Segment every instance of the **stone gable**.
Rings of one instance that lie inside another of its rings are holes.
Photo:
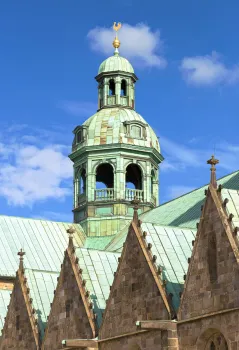
[[[169,311],[166,306],[165,301],[165,295],[162,297],[159,287],[155,279],[156,272],[152,272],[150,268],[150,255],[143,253],[143,241],[142,234],[135,224],[132,223],[127,237],[113,285],[111,291],[100,331],[100,339],[116,336],[121,334],[133,332],[137,330],[135,323],[139,320],[150,320],[169,319]],[[160,277],[156,276],[157,280]]]
[[[189,269],[179,313],[179,319],[185,319],[195,317],[221,310],[239,307],[239,269],[237,259],[230,240],[234,240],[232,231],[216,190],[212,187],[208,192],[204,209],[202,215],[192,257],[190,264]]]
[[[25,350],[27,349],[36,350],[40,350],[39,341],[39,335],[33,314],[28,311],[31,311],[31,307],[28,301],[28,291],[24,281],[24,277],[18,270],[17,276],[12,294],[10,303],[8,307],[8,311],[3,331],[0,349],[2,350],[11,349]]]
[[[62,346],[62,340],[67,339],[73,339],[77,338],[90,339],[94,337],[95,335],[90,322],[82,296],[80,288],[79,272],[75,263],[75,258],[69,248],[68,248],[66,252],[60,275],[58,284],[53,302],[43,343],[42,349],[47,350],[51,350],[60,349]]]

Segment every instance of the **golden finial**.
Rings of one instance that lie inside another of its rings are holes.
[[[211,182],[210,180],[211,185],[215,188],[217,188],[216,175],[216,169],[215,164],[216,166],[219,162],[219,160],[215,159],[214,155],[212,155],[211,159],[209,159],[206,163],[211,165]]]
[[[119,31],[122,26],[122,25],[119,21],[117,25],[116,22],[114,22],[113,27],[114,31],[115,29],[116,35],[116,36],[113,42],[113,46],[116,50],[117,53],[117,50],[120,46],[120,42],[117,36],[117,32]]]

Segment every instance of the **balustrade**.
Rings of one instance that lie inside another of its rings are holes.
[[[104,200],[110,200],[114,199],[114,189],[112,188],[106,188],[104,189],[96,189],[95,192],[95,200],[101,201],[100,200],[106,201]]]
[[[136,197],[138,200],[143,201],[144,201],[144,195],[143,190],[134,189],[126,188],[125,193],[125,198],[126,200],[131,201]]]

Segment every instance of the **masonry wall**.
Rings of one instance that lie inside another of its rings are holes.
[[[214,335],[218,334],[217,338],[221,340],[220,350],[235,349],[239,349],[239,270],[236,256],[238,256],[238,249],[232,229],[226,213],[223,208],[218,194],[215,189],[211,189],[208,193],[199,228],[192,257],[190,263],[184,291],[178,316],[179,320],[178,329],[178,333],[180,349],[187,350],[199,350],[210,349],[210,345]],[[186,323],[179,323],[186,321]]]
[[[27,349],[36,350],[40,349],[37,346],[34,336],[28,313],[25,302],[20,283],[17,277],[14,287],[6,319],[3,331],[2,339],[0,349],[3,350],[10,349],[25,350]]]
[[[67,339],[74,339],[78,338],[83,339],[91,339],[93,336],[92,332],[82,299],[80,294],[78,285],[74,274],[69,256],[66,253],[57,289],[48,323],[48,326],[42,348],[45,350],[53,350],[62,348],[62,340]]]
[[[219,216],[217,206],[221,202],[215,203],[210,194],[206,203],[201,230],[196,242],[195,251],[190,263],[188,280],[186,283],[179,318],[183,320],[217,311],[239,307],[239,270],[237,261],[223,224],[222,220]],[[229,231],[231,229],[227,223]],[[233,235],[231,239],[235,239]]]
[[[147,331],[138,334],[126,337],[121,338],[100,343],[99,349],[102,350],[159,350],[167,350],[172,348],[168,347],[168,331]]]
[[[111,291],[100,332],[100,339],[106,338],[137,331],[136,321],[141,320],[167,320],[169,315],[157,285],[148,264],[132,225],[126,240],[125,247],[122,254],[121,259]]]
[[[239,311],[235,311],[223,314],[214,315],[211,317],[183,324],[178,324],[179,350],[202,350],[207,349],[207,345],[210,338],[215,334],[219,334],[223,335],[227,343],[228,350],[235,350],[239,349]],[[220,350],[225,350],[227,349],[221,346]]]

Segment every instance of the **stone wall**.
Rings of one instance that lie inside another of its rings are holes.
[[[20,282],[17,276],[12,294],[10,303],[3,331],[2,339],[0,348],[1,350],[12,349],[24,350],[28,349],[34,350],[38,350],[39,348],[35,338],[29,316]]]
[[[106,338],[133,332],[137,330],[136,321],[141,320],[167,320],[169,315],[149,265],[135,232],[133,226],[131,226],[126,240],[125,247],[122,254],[121,259],[111,291],[100,332],[100,339]]]
[[[76,277],[74,273],[69,255],[66,253],[62,268],[58,285],[54,299],[51,312],[49,317],[48,326],[45,336],[43,348],[45,350],[51,350],[60,349],[62,346],[62,340],[67,339],[77,339],[75,338],[90,339],[93,337],[92,331],[79,289]]]
[[[118,339],[110,340],[103,342],[99,344],[99,349],[102,350],[157,350],[155,349],[162,350],[168,350],[167,331],[163,332],[159,331],[148,331],[130,336],[126,336]]]
[[[179,319],[183,320],[222,310],[230,309],[239,307],[239,270],[237,261],[229,237],[233,240],[235,239],[224,212],[221,213],[222,217],[219,214],[222,210],[218,195],[214,189],[214,200],[209,193],[198,233],[195,244],[193,255],[190,262],[188,274],[183,295],[179,315]],[[227,224],[226,229],[223,220],[225,219]]]
[[[213,334],[219,334],[225,338],[229,350],[235,350],[239,349],[239,311],[235,311],[222,314],[214,315],[210,317],[193,321],[186,323],[178,324],[179,350],[207,350],[208,341],[213,338]],[[225,347],[220,347],[220,350],[228,350]]]

